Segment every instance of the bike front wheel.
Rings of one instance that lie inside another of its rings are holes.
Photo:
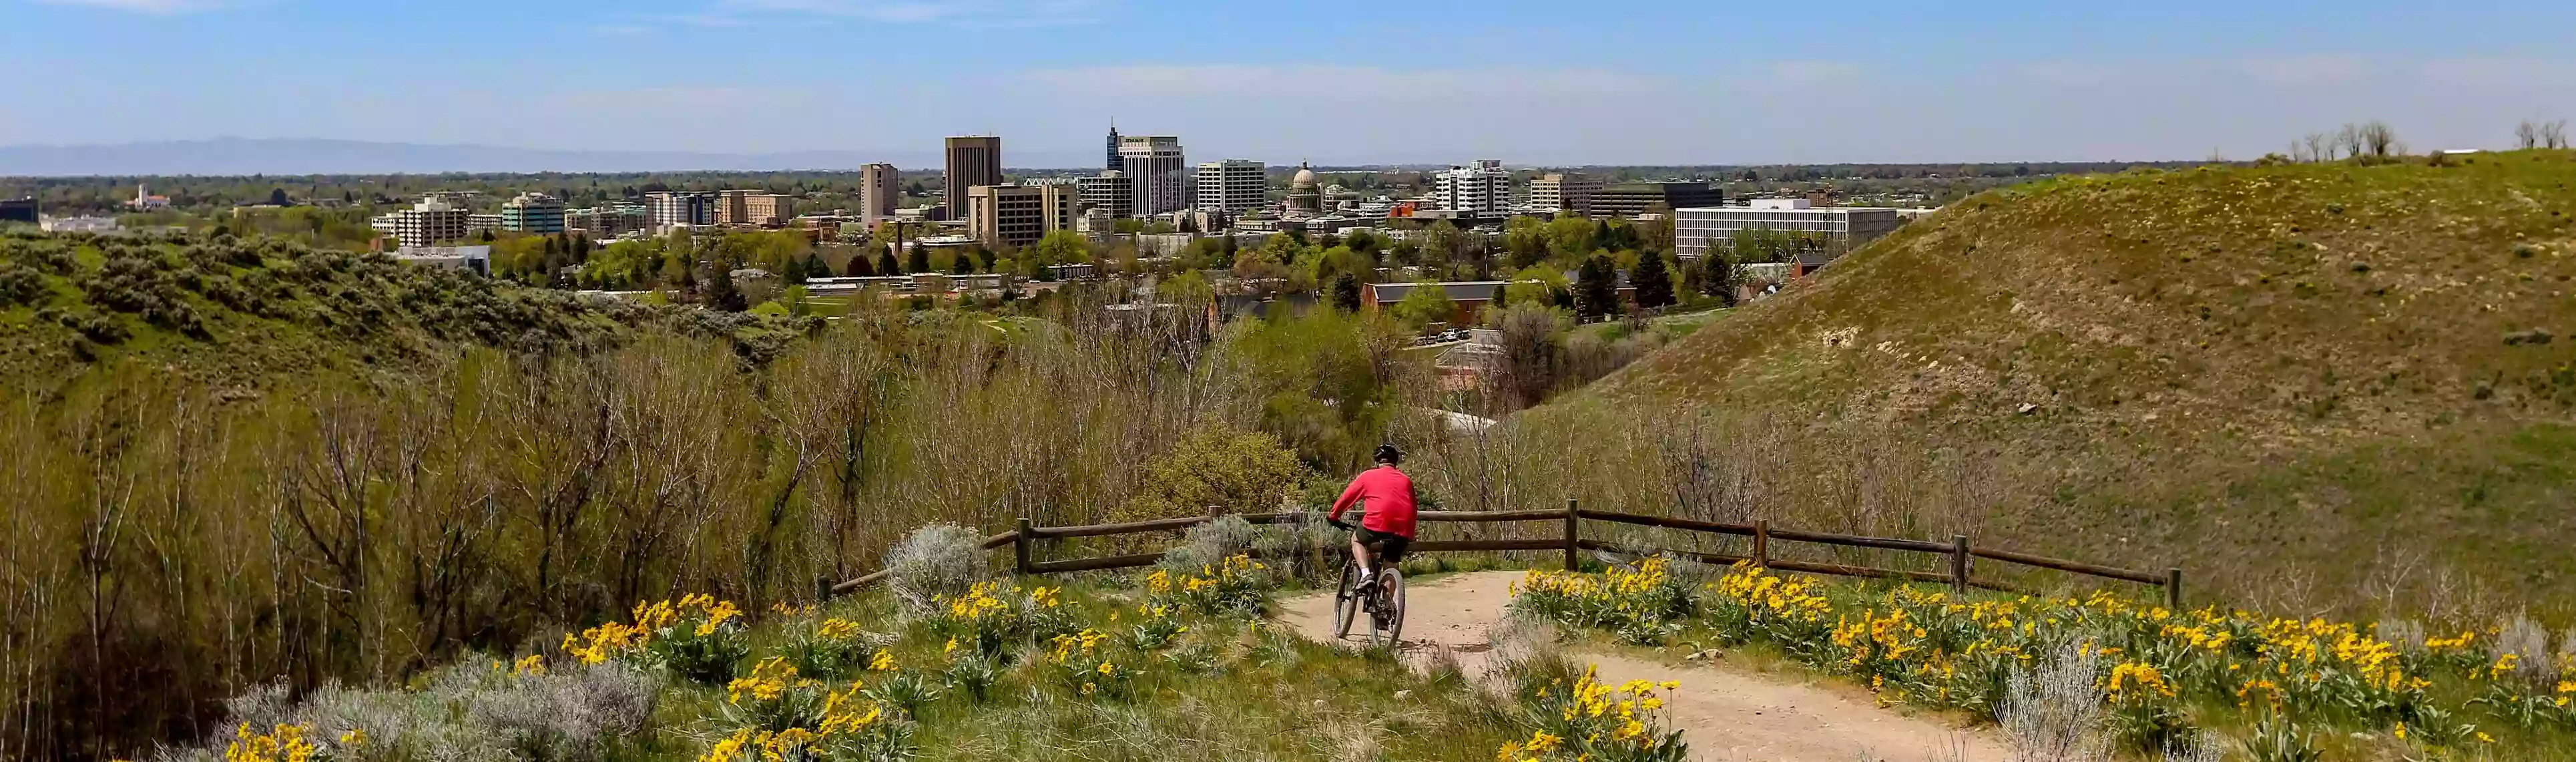
[[[1341,576],[1335,595],[1333,616],[1334,622],[1334,637],[1336,641],[1346,638],[1360,606],[1360,592],[1356,588],[1356,571],[1352,564],[1346,562],[1343,566]]]

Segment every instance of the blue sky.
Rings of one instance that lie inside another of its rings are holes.
[[[1009,157],[1092,153],[1111,118],[1130,134],[1180,134],[1194,159],[1449,162],[1498,157],[1514,164],[2061,160],[2250,157],[2351,119],[2386,119],[2414,147],[2501,145],[2519,119],[2576,116],[2576,3],[2217,2],[1735,3],[1630,0],[1621,3],[1068,0],[0,0],[0,145],[98,143],[238,136],[686,151],[933,150],[943,134],[999,132]]]

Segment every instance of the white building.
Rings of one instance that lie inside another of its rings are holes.
[[[1231,159],[1223,161],[1199,164],[1196,175],[1196,208],[1238,214],[1260,209],[1267,204],[1266,164],[1256,161]]]
[[[1755,199],[1751,207],[1691,207],[1675,211],[1674,242],[1677,255],[1695,257],[1704,255],[1711,244],[1728,245],[1739,231],[1760,228],[1783,232],[1820,234],[1841,247],[1855,247],[1894,231],[1902,223],[1899,210],[1892,208],[1862,207],[1815,208],[1807,198],[1790,199]]]
[[[1599,178],[1576,173],[1549,173],[1533,179],[1530,184],[1529,206],[1539,208],[1552,208],[1586,215],[1590,214],[1592,197],[1604,187],[1605,183]]]
[[[1122,136],[1120,150],[1122,169],[1131,181],[1132,215],[1149,216],[1187,208],[1192,200],[1188,187],[1191,177],[1183,149],[1177,136]]]
[[[49,232],[82,232],[103,234],[120,232],[121,228],[119,223],[114,217],[84,216],[73,217],[49,217],[40,221],[40,229]]]
[[[465,239],[469,234],[469,220],[472,215],[467,208],[444,197],[434,195],[425,198],[410,208],[400,210],[375,218],[372,223],[378,231],[392,236],[401,247],[421,247]]]
[[[1480,214],[1502,214],[1512,208],[1511,173],[1503,168],[1499,160],[1478,160],[1473,165],[1452,167],[1435,175],[1434,203],[1438,208]]]
[[[398,260],[417,265],[467,271],[486,276],[490,275],[490,246],[448,246],[440,247],[418,246],[402,246],[394,255]]]

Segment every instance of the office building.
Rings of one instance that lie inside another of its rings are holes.
[[[794,217],[794,196],[769,193],[757,193],[743,198],[743,216],[734,224],[742,224],[766,227],[781,227]]]
[[[1170,136],[1122,136],[1120,149],[1122,169],[1131,181],[1133,196],[1133,215],[1149,216],[1187,208],[1192,200],[1187,187],[1191,179],[1183,148],[1178,138]]]
[[[465,239],[469,234],[470,213],[467,208],[441,196],[432,195],[417,203],[413,207],[392,212],[377,219],[378,229],[391,235],[400,246],[421,247]]]
[[[618,205],[605,207],[566,210],[564,227],[567,232],[578,231],[595,239],[613,238],[631,232],[647,229],[650,225],[650,215],[647,207],[640,205]]]
[[[1590,216],[1593,199],[1605,185],[1600,179],[1576,173],[1549,173],[1533,179],[1530,184],[1529,203],[1531,207],[1556,209]]]
[[[882,163],[865,164],[861,169],[861,207],[860,215],[864,224],[871,228],[880,223],[892,220],[895,216],[900,200],[899,172],[894,165]]]
[[[967,189],[977,186],[998,186],[1004,183],[1000,139],[996,136],[961,136],[947,138],[943,202],[947,209],[949,219],[962,219]]]
[[[1113,123],[1106,136],[1106,151],[1104,167],[1104,171],[1118,172],[1124,169],[1120,153],[1121,137]]]
[[[1018,247],[1034,244],[1048,232],[1073,229],[1077,194],[1075,187],[1057,184],[1029,186],[976,186],[968,190],[966,213],[969,236],[989,247]]]
[[[1456,166],[1435,174],[1435,202],[1439,208],[1482,215],[1496,215],[1508,212],[1513,205],[1511,186],[1511,173],[1503,168],[1499,160],[1480,160],[1470,166]]]
[[[1902,222],[1897,208],[1836,207],[1816,208],[1808,199],[1756,199],[1750,207],[1689,207],[1675,210],[1674,243],[1677,255],[1696,257],[1704,255],[1710,245],[1727,246],[1738,232],[1756,228],[1793,233],[1822,235],[1836,250],[1847,250],[1893,232]]]
[[[1082,178],[1077,185],[1080,202],[1083,208],[1102,212],[1112,219],[1136,217],[1132,182],[1123,171],[1105,171],[1094,177]]]
[[[1241,213],[1262,209],[1267,204],[1266,164],[1255,161],[1231,159],[1223,161],[1199,164],[1195,179],[1196,209]]]
[[[1666,209],[1721,206],[1723,202],[1723,192],[1703,182],[1634,182],[1607,185],[1596,192],[1591,203],[1591,216],[1633,218],[1659,206]]]
[[[715,224],[717,203],[715,194],[704,192],[658,192],[647,195],[649,224],[656,228],[673,225],[703,226]]]
[[[539,234],[561,234],[567,229],[567,213],[562,201],[546,194],[527,192],[518,195],[503,204],[500,217],[500,228],[508,231]]]
[[[32,197],[18,199],[0,200],[0,222],[20,222],[32,224],[40,223],[40,207],[38,201]]]

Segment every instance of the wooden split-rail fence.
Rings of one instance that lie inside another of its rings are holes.
[[[1945,583],[1962,593],[1971,587],[2008,592],[2025,592],[2004,582],[1971,576],[1974,558],[2162,587],[2167,608],[2182,611],[2182,569],[2169,568],[2160,573],[2120,568],[1971,545],[1966,535],[1955,535],[1950,542],[1864,536],[1772,528],[1767,520],[1738,524],[1583,509],[1571,498],[1562,510],[1468,511],[1421,511],[1417,520],[1427,523],[1483,523],[1562,522],[1562,536],[1491,539],[1423,540],[1412,543],[1409,553],[1562,550],[1566,569],[1579,569],[1583,550],[1626,554],[1657,553],[1725,566],[1746,561],[1773,570],[1829,575]],[[1022,517],[1016,529],[988,536],[981,545],[987,551],[1011,547],[1016,571],[1024,575],[1092,571],[1142,567],[1159,562],[1162,552],[1063,560],[1036,560],[1036,543],[1046,540],[1132,535],[1185,530],[1225,515],[1213,507],[1208,515],[1084,526],[1039,527]],[[1586,520],[1750,538],[1749,556],[1660,548],[1643,549],[1584,536],[1580,526]],[[1773,557],[1772,542],[1792,542],[1942,555],[1948,560],[1946,571],[1932,572],[1801,561]],[[853,579],[819,586],[826,597],[851,592],[883,580],[889,572],[884,570]],[[1249,523],[1261,525],[1320,520],[1315,513],[1241,514]]]

